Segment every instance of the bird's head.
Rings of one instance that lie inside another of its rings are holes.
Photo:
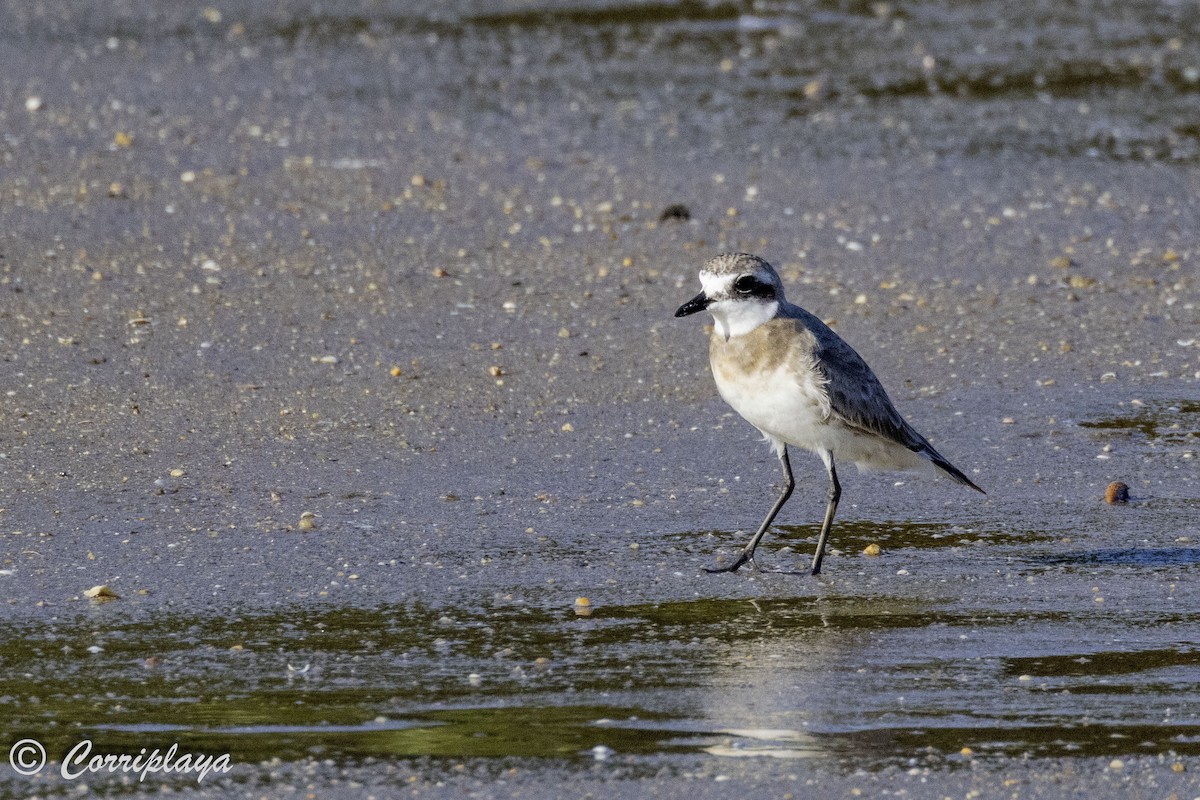
[[[712,315],[718,332],[727,340],[732,336],[744,335],[776,316],[784,297],[782,282],[770,264],[756,256],[743,253],[721,254],[707,262],[699,274],[703,290],[674,313],[677,318],[708,310]]]

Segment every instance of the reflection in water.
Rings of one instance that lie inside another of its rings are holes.
[[[861,765],[885,763],[903,754],[937,763],[967,748],[979,755],[1108,755],[1134,752],[1195,753],[1200,720],[1191,687],[1200,675],[1200,647],[1191,615],[1173,621],[1191,632],[1192,645],[1149,649],[1124,639],[1122,652],[1112,652],[1111,628],[1102,624],[1074,625],[1062,616],[990,615],[984,618],[911,608],[895,613],[885,597],[865,602],[837,597],[797,615],[792,607],[755,608],[755,614],[774,615],[774,624],[759,622],[761,635],[715,652],[699,712],[708,727],[731,737],[705,750],[723,756],[807,757],[819,754]],[[1145,693],[1153,693],[1158,702],[1146,703]]]
[[[452,612],[416,605],[366,609],[296,609],[229,620],[175,615],[146,621],[4,624],[2,738],[38,732],[51,752],[64,751],[84,733],[106,750],[144,747],[148,736],[169,738],[192,750],[229,752],[240,762],[277,758],[533,757],[588,761],[598,752],[664,758],[680,752],[726,757],[814,758],[862,767],[953,758],[966,746],[977,754],[1092,755],[1166,751],[1200,754],[1200,718],[1192,690],[1200,674],[1200,628],[1191,612],[1149,612],[1145,618],[1170,636],[1130,639],[1126,620],[1058,608],[1007,608],[993,596],[975,605],[949,597],[858,594],[823,583],[815,596],[714,599],[599,607],[591,619],[512,604]],[[100,641],[104,652],[84,659],[78,653]],[[299,676],[288,664],[312,666]],[[1067,573],[1059,591],[1073,591]]]
[[[730,757],[762,756],[777,758],[804,758],[828,753],[829,742],[809,731],[828,732],[831,728],[828,716],[838,704],[835,698],[826,696],[832,675],[846,672],[846,663],[861,646],[863,631],[852,626],[840,630],[830,619],[828,604],[817,601],[785,605],[750,601],[740,605],[745,614],[756,617],[761,634],[714,653],[712,670],[705,675],[707,685],[695,695],[704,701],[698,712],[712,730],[728,738],[704,748],[711,755]]]

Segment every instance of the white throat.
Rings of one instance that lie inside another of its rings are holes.
[[[765,301],[754,299],[722,299],[713,303],[706,309],[712,314],[717,332],[726,340],[732,337],[746,335],[775,317],[779,308],[778,300]]]

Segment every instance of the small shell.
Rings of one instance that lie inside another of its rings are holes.
[[[1105,499],[1108,504],[1126,504],[1130,501],[1129,489],[1128,485],[1119,481],[1114,481],[1107,486],[1105,494]]]

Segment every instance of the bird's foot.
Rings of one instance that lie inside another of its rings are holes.
[[[711,574],[722,573],[730,573],[735,572],[748,562],[754,571],[761,571],[752,556],[742,553],[733,563],[727,566],[715,568],[704,568],[704,571]]]
[[[807,569],[798,570],[768,567],[764,568],[757,563],[754,558],[743,553],[731,564],[723,567],[713,568],[704,568],[704,572],[712,574],[736,572],[743,566],[748,564],[754,572],[764,574],[773,574],[798,576],[819,575],[819,570],[811,572]]]

